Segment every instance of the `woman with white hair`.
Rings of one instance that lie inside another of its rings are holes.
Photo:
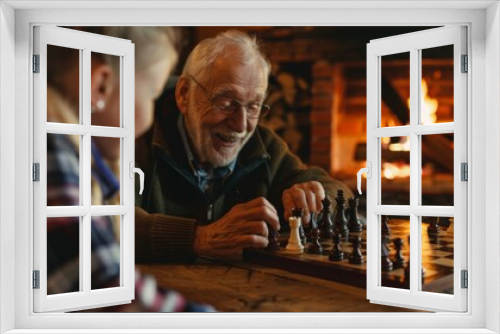
[[[151,126],[153,119],[154,100],[159,96],[169,75],[177,61],[176,44],[178,40],[178,30],[165,27],[89,27],[80,30],[132,40],[135,45],[135,135],[139,136]],[[71,123],[79,124],[79,50],[48,46],[48,75],[47,118],[48,122]],[[61,218],[49,218],[47,222],[48,237],[48,294],[55,294],[79,291],[79,219],[71,217]],[[47,205],[79,205],[79,137],[56,134],[48,134],[47,141],[48,180],[47,185]],[[91,95],[92,125],[118,127],[120,123],[120,98],[119,58],[93,52],[91,67]],[[113,225],[113,218],[108,216],[93,216],[91,227],[91,244],[92,290],[118,286],[120,277],[119,241]],[[120,160],[120,138],[92,137],[92,205],[114,204],[119,202],[119,182],[113,170]],[[154,278],[136,273],[136,297],[132,304],[114,307],[105,311],[146,311],[155,312],[196,311],[211,311],[210,307],[189,302],[176,292],[158,288]]]

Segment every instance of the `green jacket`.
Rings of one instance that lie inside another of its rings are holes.
[[[172,90],[163,94],[156,106],[155,122],[151,130],[136,141],[136,165],[145,172],[145,184],[143,196],[136,196],[136,262],[160,262],[191,259],[195,257],[193,251],[194,229],[196,224],[209,224],[224,216],[235,205],[262,196],[268,199],[276,208],[283,223],[283,211],[281,201],[282,192],[294,184],[314,180],[321,182],[329,196],[335,197],[338,189],[342,188],[348,198],[353,193],[342,183],[332,179],[323,169],[305,166],[299,158],[288,149],[287,144],[271,130],[263,126],[257,126],[255,133],[239,153],[235,170],[224,183],[221,191],[209,198],[198,188],[197,181],[189,165],[177,127],[179,114]]]

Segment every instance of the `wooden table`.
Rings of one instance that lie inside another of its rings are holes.
[[[225,262],[221,262],[208,259],[201,259],[193,264],[139,264],[135,266],[141,271],[155,276],[160,286],[175,289],[191,300],[199,302],[211,304],[220,311],[229,312],[415,312],[414,310],[371,304],[366,298],[366,290],[330,281],[245,262],[237,259]]]

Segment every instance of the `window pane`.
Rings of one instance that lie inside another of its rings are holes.
[[[47,134],[47,206],[76,206],[81,205],[80,190],[80,160],[79,156],[80,146],[80,137],[76,135]]]
[[[47,218],[47,294],[49,295],[81,291],[80,282],[80,245],[81,217],[59,217],[55,218]]]
[[[422,205],[454,206],[454,134],[438,134],[436,135],[426,135],[422,136]]]
[[[108,76],[102,76],[102,89],[91,89],[91,125],[97,126],[120,127],[121,125],[121,113],[120,70],[120,57],[111,55],[93,52],[91,54],[91,59],[92,69],[99,65],[108,65],[112,70],[104,74]]]
[[[91,222],[91,246],[92,250],[91,261],[92,274],[91,279],[91,285],[93,290],[105,288],[120,287],[120,242],[121,220],[121,216],[93,216]]]
[[[422,239],[422,255],[423,277],[422,291],[442,293],[449,294],[453,294],[454,252],[453,218],[447,217],[422,217],[422,228],[421,233]]]
[[[386,205],[409,205],[410,173],[410,136],[402,137],[384,137],[380,138],[381,148],[381,191],[382,193],[381,204]]]
[[[410,86],[410,52],[381,56],[381,127],[397,126],[406,125],[410,123],[409,108]]]
[[[79,106],[80,104],[80,74],[79,67],[80,61],[80,50],[51,45],[47,45],[47,121],[51,122],[73,124],[80,124]]]
[[[102,137],[94,136],[92,138],[92,186],[91,201],[92,205],[120,205],[120,167],[121,159],[120,155],[121,151],[121,138]]]
[[[409,289],[410,283],[409,267],[410,257],[409,237],[410,235],[410,217],[406,216],[381,216],[380,223],[380,231],[381,239],[380,243],[381,251],[381,258],[379,259],[381,267],[381,285],[385,287],[391,287],[403,289]]]
[[[453,45],[449,45],[433,48],[425,49],[421,50],[422,62],[421,112],[420,119],[420,124],[428,124],[450,122],[454,121],[454,63],[454,54]]]

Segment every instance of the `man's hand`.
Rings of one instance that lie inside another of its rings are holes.
[[[194,250],[197,255],[218,256],[228,256],[240,254],[243,248],[263,248],[267,246],[268,242],[268,226],[277,231],[280,229],[279,221],[276,209],[263,196],[250,201],[234,206],[224,217],[209,225],[196,227],[194,241]]]
[[[310,214],[320,212],[323,208],[322,201],[325,197],[325,192],[323,187],[318,181],[308,181],[310,182],[298,183],[283,191],[282,196],[282,201],[284,209],[284,214],[286,221],[292,214],[292,208],[300,208],[304,209],[303,222],[306,225],[310,223]]]

